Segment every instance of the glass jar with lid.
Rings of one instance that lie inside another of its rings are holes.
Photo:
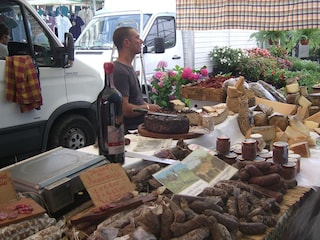
[[[288,143],[283,141],[273,142],[273,150],[272,148],[273,156],[273,162],[276,163],[280,164],[284,164],[288,162]]]
[[[217,137],[216,144],[216,150],[218,154],[219,155],[223,155],[221,156],[228,154],[230,151],[230,137],[225,135],[223,136],[221,136]]]
[[[245,160],[254,160],[256,158],[257,154],[257,141],[254,139],[246,139],[242,141],[242,158]]]

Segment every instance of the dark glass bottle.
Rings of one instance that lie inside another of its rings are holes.
[[[113,80],[113,72],[114,66],[112,62],[104,62],[105,78],[105,86],[99,94],[97,100],[97,108],[98,130],[98,140],[99,154],[104,156],[112,163],[119,163],[123,164],[125,159],[124,128],[123,122],[122,105],[122,96],[120,92],[114,87]]]

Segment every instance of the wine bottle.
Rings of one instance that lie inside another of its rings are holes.
[[[122,96],[120,92],[114,87],[113,80],[113,72],[114,66],[112,62],[104,62],[105,80],[105,86],[99,94],[97,100],[97,108],[98,130],[98,140],[99,154],[104,156],[112,163],[118,163],[123,164],[125,156],[124,141],[124,130],[122,108]]]

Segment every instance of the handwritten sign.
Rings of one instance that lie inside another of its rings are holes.
[[[0,174],[0,204],[9,202],[11,200],[16,199],[16,192],[14,187],[13,184],[10,172],[8,171],[1,171]]]
[[[80,178],[89,194],[95,206],[99,207],[110,203],[122,197],[129,192],[134,191],[134,186],[130,181],[123,168],[118,164],[108,164],[96,168],[87,170],[80,174]]]

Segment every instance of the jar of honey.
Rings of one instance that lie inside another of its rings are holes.
[[[288,162],[288,143],[283,141],[273,142],[273,150],[272,148],[273,154],[273,162],[276,163],[280,164],[284,164]]]
[[[288,157],[288,159],[294,159],[296,163],[297,173],[301,172],[300,171],[300,167],[301,155],[299,154],[292,153],[294,154],[289,154]]]
[[[227,136],[219,136],[218,138],[217,136],[216,145],[216,150],[218,154],[219,155],[223,155],[221,156],[228,154],[230,151],[230,138]]]
[[[280,175],[285,179],[289,180],[291,179],[295,179],[297,171],[296,167],[296,163],[292,161],[289,162],[281,165]]]
[[[257,155],[257,141],[254,139],[245,139],[242,143],[242,158],[245,160],[251,160],[251,161],[255,159]]]

